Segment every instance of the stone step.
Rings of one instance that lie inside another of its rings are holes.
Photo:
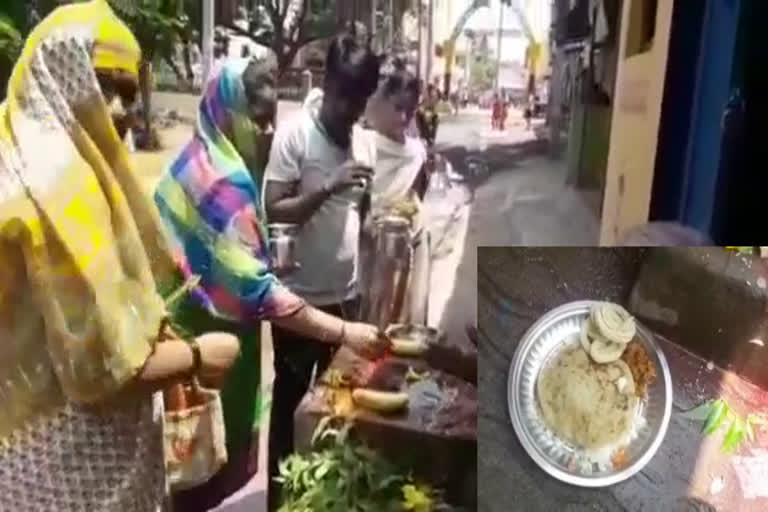
[[[655,248],[650,250],[644,261],[630,296],[629,309],[633,314],[676,343],[721,367],[732,371],[768,390],[768,351],[765,346],[768,335],[767,325],[768,285],[765,262],[759,258],[720,248],[689,247],[685,248]]]

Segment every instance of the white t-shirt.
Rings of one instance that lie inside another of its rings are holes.
[[[357,296],[360,218],[359,207],[363,193],[358,189],[349,189],[328,198],[300,229],[297,241],[297,252],[300,269],[282,279],[285,285],[312,304],[318,306],[334,305]],[[282,123],[276,133],[265,174],[265,181],[299,182],[298,192],[319,190],[351,155],[351,150],[345,151],[332,143],[310,109],[303,109],[294,118]],[[359,146],[361,140],[369,144],[360,127],[354,127],[352,147]]]

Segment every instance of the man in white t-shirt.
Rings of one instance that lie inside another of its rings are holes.
[[[375,142],[356,125],[378,83],[380,61],[367,44],[362,44],[354,34],[343,34],[331,42],[326,62],[326,76],[321,100],[308,102],[297,117],[278,126],[265,174],[264,203],[269,223],[292,223],[300,225],[297,246],[299,269],[281,280],[292,290],[323,311],[349,319],[357,317],[359,305],[358,270],[361,206],[372,177],[375,154]],[[272,414],[270,460],[273,470],[278,459],[292,450],[294,410],[308,387],[315,364],[318,376],[328,365],[332,356],[329,346],[272,326],[275,354],[274,404],[281,404]]]

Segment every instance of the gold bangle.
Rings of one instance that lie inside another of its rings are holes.
[[[189,346],[192,352],[193,356],[193,365],[190,371],[190,376],[193,377],[198,375],[202,367],[202,359],[201,350],[199,344],[195,338],[189,342]]]
[[[345,340],[345,333],[346,321],[342,320],[341,327],[341,332],[338,339],[336,341],[339,345],[343,344]]]

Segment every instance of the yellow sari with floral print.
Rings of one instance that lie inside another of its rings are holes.
[[[171,275],[172,265],[155,205],[143,193],[126,151],[112,123],[94,69],[114,69],[136,75],[141,52],[134,37],[103,0],[61,6],[38,25],[30,35],[9,82],[7,100],[0,107],[0,377],[0,443],[23,426],[66,403],[97,404],[114,395],[139,373],[152,350],[165,309],[157,290],[161,280]]]

